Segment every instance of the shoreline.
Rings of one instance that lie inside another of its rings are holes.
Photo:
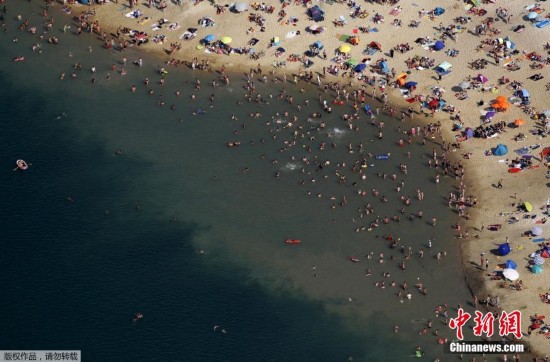
[[[534,187],[530,190],[521,189],[525,183],[518,181],[518,176],[499,173],[498,177],[495,176],[494,171],[498,164],[493,167],[488,167],[482,163],[487,160],[495,160],[494,155],[489,159],[482,153],[490,146],[494,146],[495,142],[484,140],[473,139],[461,144],[465,147],[460,152],[472,153],[471,158],[465,162],[465,167],[468,171],[465,181],[468,185],[469,193],[473,193],[479,197],[478,207],[470,209],[472,215],[469,220],[464,222],[464,228],[478,228],[480,224],[489,224],[485,218],[490,217],[498,220],[499,208],[504,207],[501,205],[495,205],[495,201],[502,197],[502,194],[495,188],[489,185],[482,185],[480,180],[488,180],[487,183],[495,182],[500,178],[504,179],[506,193],[514,192],[521,193],[520,199],[528,199],[535,204],[534,200],[537,200],[536,205],[537,209],[542,207],[544,186],[540,187],[538,196]],[[494,282],[487,281],[484,276],[479,276],[479,272],[475,270],[473,264],[477,258],[475,255],[489,247],[489,242],[494,242],[507,236],[511,238],[516,247],[521,245],[513,239],[517,237],[516,233],[525,229],[527,223],[519,223],[514,226],[508,226],[504,225],[502,232],[495,233],[494,235],[488,235],[489,231],[485,231],[479,239],[472,237],[461,239],[462,260],[464,275],[468,285],[472,288],[474,295],[495,293],[501,295],[500,291]],[[470,99],[464,106],[456,108],[463,112],[463,116],[466,120],[465,125],[475,127],[476,123],[477,109],[473,105],[474,101]],[[548,353],[548,343],[541,337],[535,341],[531,341],[534,349],[543,353]],[[406,109],[407,104],[402,104],[399,100],[400,98],[393,89],[389,92],[390,102],[401,108],[397,112]],[[528,171],[530,176],[536,173],[537,177],[531,177],[531,186],[537,185],[545,179],[540,171],[545,167],[540,167],[541,170],[535,171]],[[502,295],[502,300],[501,305],[504,309],[517,308],[517,301],[514,297],[510,301]],[[526,284],[529,283],[534,286],[543,278],[548,282],[548,275],[544,276],[532,276],[526,280]],[[546,93],[537,91],[533,93],[531,86],[531,93],[542,96],[533,99],[532,103],[538,105],[540,111],[543,104],[541,100]],[[531,298],[529,303],[532,308],[528,309],[528,314],[536,313],[537,305],[539,310],[545,306],[535,303],[536,299]],[[240,64],[231,66],[232,70],[247,70],[251,67],[253,62],[247,65],[242,62],[237,62]],[[432,119],[435,121],[448,121],[448,114],[440,112]],[[455,133],[445,125],[443,128],[446,140],[450,138],[454,137]],[[513,118],[521,113],[514,107],[505,118]],[[482,281],[481,290],[478,291],[476,287],[471,285],[478,281]],[[493,266],[499,261],[499,257],[491,257],[490,261]],[[162,54],[161,52],[145,47],[145,52]],[[523,326],[525,330],[528,320],[524,314]],[[504,142],[505,136],[509,136],[512,131],[498,139]],[[526,146],[529,142],[523,141],[517,145]],[[328,78],[331,80],[340,82],[340,78]],[[418,73],[413,73],[415,78],[421,78]],[[281,70],[273,69],[276,74],[280,74]],[[536,84],[540,89],[544,84]],[[517,42],[518,48],[523,45]],[[212,62],[213,65],[223,65]],[[522,255],[529,253],[525,250]],[[484,70],[485,74],[491,70]],[[512,73],[504,73],[516,76]],[[510,144],[506,137],[506,143]],[[423,88],[424,92],[428,87]],[[471,104],[473,107],[466,107]],[[494,94],[489,96],[494,98]],[[457,154],[456,158],[461,158]],[[446,87],[449,89],[451,84]],[[494,4],[489,7],[495,7]],[[78,10],[83,7],[77,7]],[[114,28],[108,30],[117,30]],[[486,239],[484,243],[478,241],[483,241]],[[446,77],[444,82],[447,83]],[[473,69],[470,73],[474,73]],[[530,338],[537,337],[536,335]],[[516,116],[509,116],[513,114]]]

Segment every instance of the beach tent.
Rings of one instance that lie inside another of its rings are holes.
[[[368,47],[380,50],[381,52],[382,48],[381,46],[380,43],[373,41],[369,43]]]
[[[361,63],[359,64],[357,64],[354,68],[355,72],[361,72],[365,70],[367,66],[365,65],[367,64]]]
[[[324,11],[317,5],[315,5],[307,10],[307,13],[310,18],[314,21],[317,22],[324,21]]]
[[[538,274],[542,273],[543,269],[541,265],[535,265],[531,266],[531,269],[530,269],[532,273],[537,274]]]
[[[520,118],[519,118],[514,121],[514,125],[519,127],[520,126],[524,125],[525,124],[525,120],[524,120]]]
[[[489,79],[485,76],[481,74],[478,74],[477,77],[478,80],[484,84],[487,82],[488,82]]]
[[[399,87],[403,87],[405,85],[405,81],[407,77],[407,74],[405,73],[401,73],[396,77],[396,81],[399,86]]]
[[[233,4],[233,5],[232,9],[237,12],[243,12],[249,9],[249,5],[246,3],[241,2]]]
[[[444,12],[445,14],[445,9],[440,7],[436,7],[433,12],[435,14],[433,15],[439,16],[443,14]]]
[[[502,273],[505,278],[511,280],[509,281],[514,281],[518,279],[519,277],[519,273],[514,269],[503,269]]]
[[[444,61],[435,68],[435,70],[438,74],[443,75],[450,73],[450,69],[452,68],[452,64],[446,61]]]
[[[546,258],[550,258],[550,253],[549,251],[545,249],[545,250],[542,251],[540,255],[541,257]]]
[[[418,82],[410,81],[404,84],[404,86],[405,88],[410,89],[414,87],[416,87],[417,83]]]
[[[215,22],[212,18],[208,17],[202,17],[197,23],[203,27],[215,26]]]
[[[342,44],[338,49],[338,51],[342,53],[346,53],[350,52],[351,48],[350,45],[346,44]]]
[[[506,145],[502,144],[498,144],[495,148],[493,152],[494,155],[497,156],[502,156],[507,154],[508,153],[508,149]]]
[[[512,269],[517,269],[517,265],[514,261],[510,260],[507,260],[505,263],[505,268]]]
[[[442,41],[438,40],[438,42],[437,40],[433,46],[433,48],[435,51],[439,51],[443,49],[444,47],[445,49],[445,43]]]
[[[543,233],[543,229],[539,227],[533,227],[531,230],[531,234],[535,236],[538,236],[542,234]]]
[[[499,246],[497,250],[500,256],[504,256],[509,254],[511,250],[510,246],[508,243],[504,243],[500,245]]]
[[[474,133],[473,129],[468,127],[467,129],[466,127],[465,135],[466,139],[469,139],[473,137]]]
[[[523,98],[529,98],[530,96],[529,91],[525,89],[520,89],[522,90],[518,91],[518,96],[522,97]]]

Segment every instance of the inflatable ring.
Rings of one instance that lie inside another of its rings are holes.
[[[442,345],[446,343],[447,339],[445,338],[440,338],[438,341],[438,343]]]

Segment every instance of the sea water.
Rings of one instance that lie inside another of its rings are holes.
[[[131,50],[123,54],[102,48],[93,36],[61,32],[60,28],[71,19],[60,16],[59,6],[49,10],[57,19],[53,32],[60,38],[60,45],[41,44],[43,51],[40,55],[30,49],[38,37],[16,30],[16,20],[8,18],[7,31],[1,35],[0,105],[2,222],[1,285],[2,349],[82,349],[84,360],[281,361],[336,361],[340,360],[379,361],[409,360],[418,345],[431,357],[446,356],[435,335],[417,336],[429,318],[442,335],[451,339],[454,333],[434,319],[434,307],[448,302],[452,317],[458,304],[466,306],[471,298],[462,274],[459,245],[450,227],[458,217],[447,207],[446,198],[457,185],[447,177],[435,184],[435,169],[426,167],[433,143],[423,148],[417,139],[402,149],[396,145],[404,129],[420,123],[386,119],[385,139],[380,142],[366,115],[360,120],[358,133],[349,129],[339,116],[350,108],[334,106],[334,112],[320,119],[328,124],[323,136],[339,145],[329,151],[284,150],[286,117],[279,116],[292,106],[276,97],[285,88],[302,107],[301,120],[309,113],[322,110],[315,97],[331,98],[312,85],[257,82],[257,92],[274,98],[267,104],[248,103],[243,97],[244,74],[231,75],[231,86],[210,87],[220,75],[170,68],[163,86],[157,71],[161,61]],[[336,184],[334,174],[325,180],[323,172],[302,173],[301,157],[325,157],[334,162],[357,160],[359,150],[349,153],[347,142],[364,144],[366,154],[393,153],[389,160],[368,159],[367,180],[360,186],[368,195],[360,198],[352,186]],[[393,216],[402,206],[395,188],[398,183],[377,177],[377,173],[395,174],[406,183],[403,192],[414,199],[399,223],[392,222],[370,232],[355,232],[370,219],[358,220],[357,207],[371,201],[378,216]],[[414,255],[403,272],[388,254],[401,255],[379,236],[390,233],[401,238],[404,245],[426,250],[423,260]],[[20,11],[33,22],[40,22],[41,2],[9,3],[9,18]],[[374,282],[384,280],[382,272],[392,273],[385,283],[407,281],[414,297],[410,301],[397,297],[398,287],[375,288]],[[348,206],[331,209],[327,195],[349,199]],[[127,76],[109,70],[114,63],[119,70],[122,56],[129,59]],[[33,165],[25,172],[12,170],[20,157]],[[425,297],[410,287],[420,281],[430,290]],[[422,208],[425,219],[410,222],[407,215]],[[374,188],[390,200],[384,204],[371,195]],[[286,238],[302,239],[300,246],[285,245]],[[422,203],[413,198],[419,188],[427,195]],[[399,163],[408,164],[408,175],[399,173]],[[145,58],[143,68],[130,63],[139,57]],[[143,321],[132,322],[135,312],[143,312]],[[448,256],[436,262],[435,254],[444,250]],[[386,254],[386,264],[377,263],[380,252]],[[226,143],[240,141],[241,147],[227,148]],[[200,90],[192,88],[196,78],[203,82]],[[25,62],[11,63],[15,56],[25,56]],[[438,216],[437,226],[430,226],[431,216]],[[350,256],[360,257],[361,263],[351,263]],[[393,334],[393,324],[400,325],[400,333]],[[305,140],[304,144],[318,145],[317,140]],[[200,107],[206,112],[200,115],[192,114]],[[152,81],[147,88],[143,81],[147,76]],[[72,69],[78,61],[83,70]],[[259,111],[260,118],[249,117]]]

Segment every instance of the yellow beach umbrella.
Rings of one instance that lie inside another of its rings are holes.
[[[227,44],[226,45],[231,43],[232,42],[232,38],[230,37],[224,36],[226,37],[222,37],[220,40],[223,44]]]
[[[351,48],[351,46],[347,44],[342,44],[339,48],[339,52],[343,53],[347,53],[350,52]]]
[[[524,202],[524,207],[527,212],[531,212],[533,209],[533,207],[531,203],[529,202]]]

